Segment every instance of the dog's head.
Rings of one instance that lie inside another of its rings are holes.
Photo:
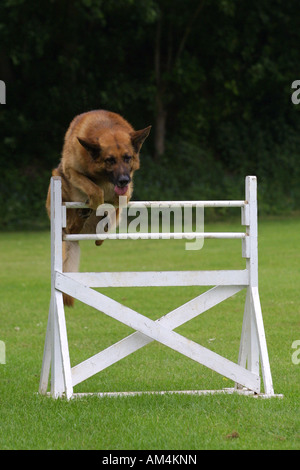
[[[128,186],[131,181],[134,171],[139,168],[139,153],[143,143],[149,134],[151,126],[141,130],[129,132],[127,132],[121,128],[114,130],[108,129],[99,136],[95,135],[84,138],[77,137],[78,141],[87,152],[90,159],[90,163],[89,167],[93,176],[105,172],[108,178],[114,186],[114,190],[117,195],[123,195],[127,192]]]

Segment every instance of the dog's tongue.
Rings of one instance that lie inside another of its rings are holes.
[[[128,189],[128,185],[122,188],[118,187],[120,186],[115,185],[114,190],[116,194],[120,196],[125,194],[126,193]]]

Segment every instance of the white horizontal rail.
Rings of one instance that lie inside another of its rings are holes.
[[[190,207],[198,207],[196,206],[203,207],[243,207],[247,202],[243,200],[229,201],[197,201],[132,201],[128,203],[128,207],[137,207],[141,206],[150,207],[183,207],[181,206]]]
[[[178,207],[215,207],[243,207],[248,203],[244,200],[234,200],[232,201],[132,201],[128,203],[125,207],[148,207],[161,208],[165,207],[169,208]],[[63,205],[67,208],[73,209],[84,208],[89,208],[88,204],[80,202],[64,202]]]
[[[214,239],[243,239],[249,236],[245,233],[235,232],[177,232],[155,233],[137,233],[117,233],[95,234],[67,234],[63,236],[63,240],[68,241],[95,240],[124,240],[129,239],[133,240],[144,239],[150,239],[154,240],[161,239],[193,239],[197,238]]]
[[[72,279],[89,287],[142,287],[153,286],[153,287],[164,286],[233,286],[231,285],[246,287],[249,283],[249,272],[246,270],[185,271],[176,271],[122,272],[95,272],[75,273],[69,272],[64,274]]]
[[[180,394],[200,396],[205,395],[215,395],[219,394],[221,395],[225,394],[232,395],[240,395],[249,396],[255,398],[259,398],[263,399],[270,398],[270,394],[261,393],[257,393],[251,390],[244,389],[228,388],[217,390],[189,390],[155,391],[141,391],[119,392],[101,392],[95,393],[91,392],[73,393],[72,398],[81,398],[91,396],[95,396],[100,398],[107,397],[120,397],[148,395],[173,395]],[[273,397],[283,398],[284,394],[272,394]]]

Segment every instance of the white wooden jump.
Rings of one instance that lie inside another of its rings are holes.
[[[155,340],[232,380],[235,385],[230,389],[203,391],[199,390],[150,392],[125,392],[99,393],[100,396],[130,395],[144,393],[237,393],[266,397],[279,396],[274,394],[258,288],[257,217],[257,184],[255,176],[246,176],[245,200],[235,201],[147,201],[142,203],[149,207],[156,205],[168,207],[172,204],[211,207],[241,207],[241,225],[247,226],[244,233],[192,233],[193,237],[216,238],[242,238],[242,257],[246,259],[245,269],[241,270],[143,272],[114,272],[84,273],[62,272],[62,240],[88,240],[126,238],[132,238],[132,234],[89,234],[63,235],[63,229],[66,225],[66,208],[83,208],[87,205],[72,202],[62,203],[61,186],[60,177],[51,177],[51,295],[49,313],[39,391],[42,394],[49,394],[54,398],[65,396],[69,399],[83,394],[73,393],[73,388],[78,384],[146,345]],[[136,330],[134,333],[79,364],[71,368],[63,300],[63,292],[71,296]],[[177,327],[194,318],[240,291],[246,288],[246,296],[239,354],[237,364],[231,361],[173,331]],[[139,286],[214,286],[206,292],[172,311],[158,320],[154,321],[92,289],[96,287],[136,287]],[[163,234],[139,233],[138,238],[163,238]],[[50,393],[46,392],[51,368],[51,382]],[[265,391],[261,392],[260,367]],[[127,205],[133,207],[141,203],[132,202]],[[183,239],[192,234],[181,233]]]

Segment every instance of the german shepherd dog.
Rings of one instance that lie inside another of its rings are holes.
[[[133,191],[133,174],[139,167],[139,153],[143,143],[149,134],[151,126],[137,131],[122,117],[118,114],[103,110],[94,110],[76,116],[71,123],[65,136],[61,160],[59,166],[51,172],[53,176],[60,176],[62,181],[62,202],[82,202],[87,203],[90,209],[67,209],[67,226],[63,233],[96,233],[96,225],[101,218],[96,216],[96,210],[99,205],[107,203],[117,206],[119,196],[126,196],[129,202]],[[77,272],[79,268],[80,251],[78,242],[63,241],[63,272]],[[73,306],[74,299],[64,293],[64,305]],[[46,204],[47,212],[50,217],[50,187],[49,188]],[[98,240],[95,245],[101,245],[102,241]],[[116,218],[118,222],[118,209],[116,209]]]

